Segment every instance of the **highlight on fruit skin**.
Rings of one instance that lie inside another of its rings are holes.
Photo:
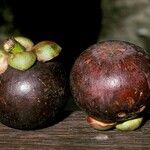
[[[72,68],[70,76],[70,86],[73,97],[78,106],[90,116],[94,119],[103,123],[113,124],[121,124],[116,127],[119,129],[118,126],[125,122],[125,125],[135,122],[134,119],[142,115],[144,116],[145,110],[150,104],[150,99],[149,101],[150,93],[150,56],[140,47],[128,42],[122,41],[113,40],[111,41],[103,41],[98,43],[91,46],[81,53],[75,62]],[[135,125],[132,129],[133,130],[137,129],[139,125]],[[132,123],[129,128],[133,126]],[[127,129],[121,129],[124,130],[129,130]],[[125,121],[131,120],[129,122]],[[97,122],[96,125],[100,123]]]

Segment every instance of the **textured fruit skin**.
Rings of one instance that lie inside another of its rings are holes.
[[[57,62],[51,62],[43,63],[37,62],[34,66],[26,71],[20,71],[9,67],[6,72],[0,75],[0,121],[4,124],[8,126],[13,128],[22,129],[26,130],[39,128],[50,122],[54,121],[56,116],[61,109],[64,105],[66,101],[65,96],[65,83],[66,85],[65,77],[65,73],[63,68],[61,64]]]
[[[91,47],[82,52],[75,62],[71,71],[70,78],[70,85],[72,94],[77,104],[90,116],[104,122],[117,122],[127,120],[135,117],[145,110],[145,109],[150,103],[149,97],[150,95],[150,58],[146,52],[141,48],[133,44],[127,42],[119,41],[104,41],[91,46]]]

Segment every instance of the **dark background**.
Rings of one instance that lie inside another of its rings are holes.
[[[61,54],[59,57],[60,61],[65,64],[64,65],[68,73],[69,73],[72,65],[79,54],[85,49],[92,44],[97,42],[97,39],[100,31],[101,19],[100,0],[42,0],[36,1],[30,0],[3,0],[4,5],[11,6],[12,12],[14,17],[13,20],[13,26],[19,30],[22,35],[30,38],[36,43],[43,40],[51,40],[57,42],[63,49]]]
[[[149,46],[150,48],[150,1],[148,0],[143,1],[139,0],[132,0],[134,1],[126,0],[125,1],[119,0],[69,0],[27,0],[0,0],[0,46],[4,39],[10,36],[22,35],[30,38],[36,43],[43,40],[51,40],[56,42],[62,46],[63,50],[59,57],[58,57],[64,64],[68,73],[69,73],[70,69],[78,55],[85,49],[92,44],[98,41],[114,39],[117,40],[121,40],[133,43],[143,48],[150,53]]]

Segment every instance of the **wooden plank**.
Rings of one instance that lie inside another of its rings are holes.
[[[150,121],[148,121],[139,129],[135,131],[129,132],[121,132],[116,130],[106,131],[99,131],[95,130],[88,125],[85,120],[86,116],[83,112],[79,111],[75,111],[73,112],[67,112],[65,118],[61,121],[50,127],[38,130],[32,131],[23,131],[10,128],[0,124],[0,150],[26,150],[30,149],[34,150],[85,150],[96,149],[111,150],[109,149],[118,150],[124,150],[128,149],[139,150],[150,150]]]

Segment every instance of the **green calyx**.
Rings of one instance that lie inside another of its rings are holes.
[[[14,54],[18,53],[23,52],[26,50],[24,46],[22,45],[17,41],[13,38],[9,38],[4,44],[4,46],[3,46],[5,51],[9,53]]]
[[[22,39],[20,37],[18,41],[18,39],[19,38],[14,39],[16,38],[10,38],[6,41],[5,42],[3,46],[5,52],[6,51],[8,54],[8,64],[12,67],[16,69],[21,70],[23,71],[28,69],[34,64],[36,60],[36,56],[33,52],[27,51],[26,50],[26,49],[21,43],[17,42]],[[25,43],[27,43],[27,38],[25,38]]]
[[[28,69],[35,63],[36,59],[36,55],[32,52],[20,52],[22,53],[10,54],[10,57],[8,59],[8,64],[12,67],[16,69],[21,70],[23,71]]]
[[[62,48],[57,44],[55,42],[47,41],[43,41],[41,42],[40,42],[36,45],[33,47],[33,49],[35,52],[37,56],[38,61],[40,61],[45,62],[50,60],[58,56],[61,51]]]
[[[44,41],[40,42],[34,46],[33,42],[29,39],[25,37],[19,36],[18,37],[10,38],[5,41],[3,45],[3,49],[1,53],[0,51],[0,63],[1,67],[0,70],[0,74],[4,72],[7,69],[8,65],[9,65],[14,68],[23,71],[28,69],[36,62],[36,58],[39,61],[45,62],[50,60],[57,56],[58,56],[61,51],[61,47],[57,44],[54,42],[48,41]],[[3,57],[6,56],[8,57]],[[7,55],[4,55],[5,54]]]
[[[22,36],[18,36],[14,38],[17,42],[18,42],[23,46],[25,47],[26,51],[31,51],[34,44],[30,39]]]
[[[130,120],[124,122],[116,125],[116,129],[123,131],[131,131],[135,130],[140,127],[141,123],[142,125],[143,118],[141,117],[142,118],[137,118]]]

